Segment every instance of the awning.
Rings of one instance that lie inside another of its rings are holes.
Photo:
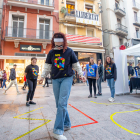
[[[82,48],[72,47],[68,46],[74,51],[83,52],[87,52],[100,53],[105,53],[105,50],[103,49],[96,49],[86,48]]]
[[[30,56],[10,56],[4,55],[0,55],[0,59],[18,59],[25,60],[33,58]],[[46,57],[35,57],[39,60],[46,60]]]
[[[68,24],[64,23],[65,26],[69,26],[74,27],[84,28],[85,27],[80,25]]]
[[[102,43],[100,42],[100,38],[96,37],[89,37],[85,36],[75,35],[66,34],[67,41],[71,42],[75,42],[88,43],[95,44],[93,43],[98,44]]]

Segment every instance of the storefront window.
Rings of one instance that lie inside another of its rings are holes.
[[[5,62],[4,66],[7,73],[7,78],[9,78],[10,74],[10,69],[13,68],[13,64],[16,64],[17,65],[16,72],[17,82],[19,83],[23,83],[24,81],[24,73],[26,66],[30,65],[31,64],[31,60],[30,59],[26,60],[17,60],[19,59],[15,60],[7,59]],[[39,66],[39,70],[38,79],[40,79],[42,71],[43,71],[45,61],[43,60],[37,60],[37,65]]]

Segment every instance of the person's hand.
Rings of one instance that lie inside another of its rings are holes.
[[[83,76],[81,76],[80,79],[84,82],[86,82],[86,78]]]
[[[44,79],[42,76],[40,80],[39,78],[39,84],[42,84]]]
[[[116,81],[115,79],[114,81]]]

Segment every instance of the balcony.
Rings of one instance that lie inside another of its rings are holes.
[[[135,10],[139,11],[140,9],[140,4],[132,0],[132,8]]]
[[[82,48],[87,47],[91,48],[89,47],[93,48],[94,46],[98,47],[97,46],[99,47],[102,46],[102,43],[100,42],[100,38],[96,37],[90,37],[86,36],[76,35],[66,34],[66,36],[69,46],[75,46],[76,45],[78,47],[84,47]]]
[[[140,27],[140,17],[136,17],[135,19],[134,17],[134,21],[133,25]]]
[[[127,14],[126,13],[123,9],[121,9],[118,7],[117,6],[114,10],[115,14],[121,17],[123,17]]]
[[[7,0],[7,4],[11,6],[14,6],[27,8],[40,10],[49,11],[53,11],[54,9],[54,0]]]
[[[74,9],[67,9],[65,16],[65,20],[69,21],[73,21],[76,22],[76,10]]]
[[[128,28],[125,26],[119,23],[117,24],[116,25],[116,34],[120,36],[127,36],[128,34]]]
[[[32,29],[24,28],[10,27],[6,27],[5,36],[5,40],[8,41],[15,41],[26,42],[30,42],[39,43],[46,42],[50,43],[54,32],[49,30],[49,31],[42,30]]]
[[[99,17],[99,15],[94,13],[84,12],[85,11],[80,11],[73,9],[66,9],[65,18],[65,20],[74,22],[83,24],[88,25],[95,25],[100,26]]]

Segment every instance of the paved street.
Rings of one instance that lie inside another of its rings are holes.
[[[88,87],[83,84],[78,84],[72,87],[71,95],[69,101],[68,110],[70,115],[71,121],[73,128],[63,134],[70,140],[140,140],[140,94],[136,94],[134,93],[130,95],[118,96],[115,97],[115,101],[112,105],[107,101],[110,96],[109,88],[107,88],[106,83],[103,83],[103,96],[96,99],[92,98],[88,99],[87,97],[89,94]],[[51,85],[49,88],[45,88],[38,86],[36,90],[34,101],[37,102],[37,105],[26,107],[25,104],[27,89],[26,91],[22,91],[20,86],[21,95],[16,95],[15,87],[12,87],[7,93],[7,95],[3,95],[0,89],[0,140],[19,140],[17,139],[24,140],[53,140],[52,136],[52,132],[54,124],[56,111],[54,98],[52,89]],[[132,103],[130,104],[121,104],[123,103]],[[35,120],[39,118],[41,120]],[[119,112],[115,114],[115,112]]]

